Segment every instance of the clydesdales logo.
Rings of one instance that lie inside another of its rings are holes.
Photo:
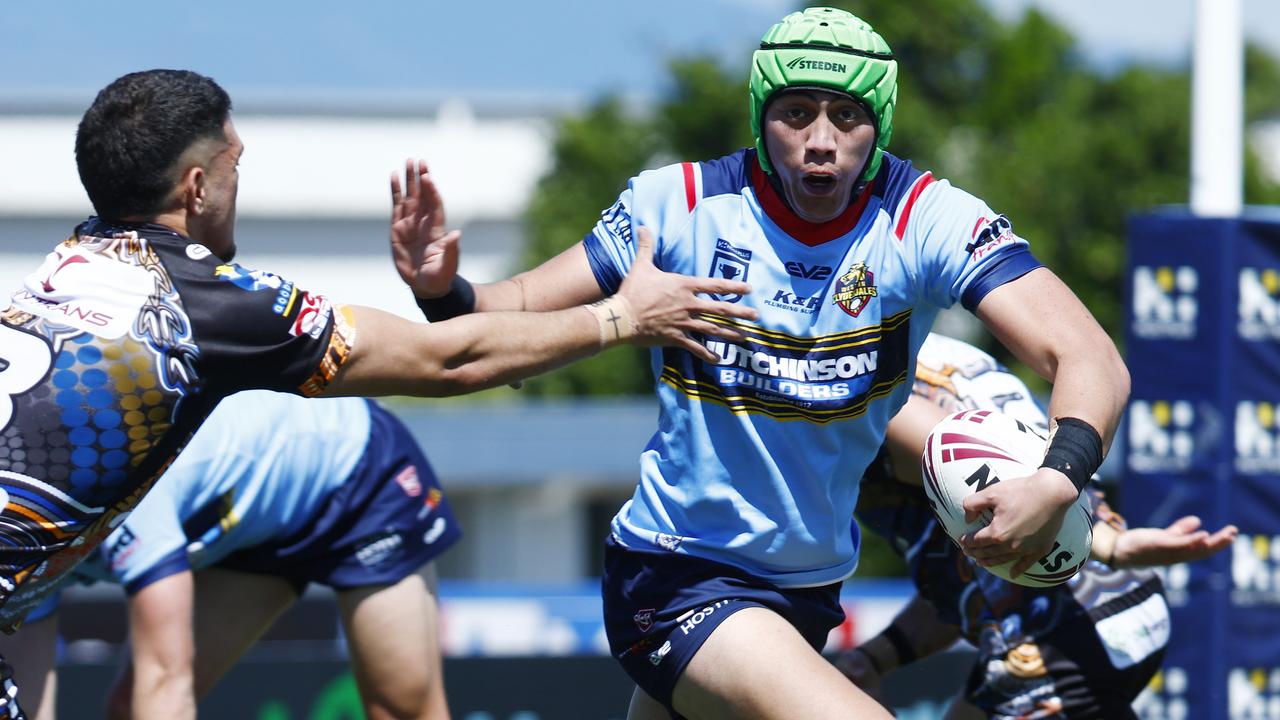
[[[874,282],[874,273],[861,261],[851,266],[848,271],[838,279],[832,301],[851,316],[856,317],[862,312],[872,297],[877,296],[878,292]]]
[[[656,609],[651,608],[638,611],[633,618],[639,630],[643,633],[647,633],[652,628],[655,610]]]

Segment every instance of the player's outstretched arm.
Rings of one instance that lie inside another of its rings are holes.
[[[128,695],[131,706],[129,714],[119,716],[136,720],[193,720],[197,717],[194,678],[195,651],[193,630],[194,582],[190,570],[171,575],[144,587],[128,600],[128,611],[132,666],[132,683]],[[121,708],[114,702],[111,708],[114,718]]]
[[[1115,568],[1155,566],[1197,561],[1211,556],[1231,546],[1238,532],[1236,526],[1228,525],[1212,533],[1201,528],[1201,519],[1196,516],[1185,516],[1175,521],[1165,528],[1133,528],[1121,531],[1105,523],[1095,523],[1091,556]]]
[[[350,357],[328,389],[328,395],[371,395],[404,394],[424,396],[456,395],[506,384],[547,371],[616,344],[667,345],[685,349],[712,363],[717,357],[689,333],[740,341],[741,333],[732,327],[709,321],[704,316],[751,320],[757,316],[753,309],[700,297],[705,294],[737,294],[751,291],[747,284],[715,278],[696,278],[660,271],[652,264],[653,237],[646,229],[636,232],[637,258],[617,294],[595,304],[547,313],[521,312],[476,313],[433,324],[414,323],[370,308],[352,307],[357,334]]]
[[[457,275],[461,237],[460,230],[447,231],[443,199],[424,160],[406,160],[403,185],[399,172],[392,173],[390,183],[392,207],[391,240],[393,262],[401,278],[420,300],[436,300],[460,292],[474,294],[473,300],[459,301],[474,305],[474,311],[540,311],[559,310],[598,300],[603,296],[590,268],[584,248],[578,243],[540,266],[510,279],[488,284],[468,284]],[[463,313],[445,311],[445,316],[452,317]]]
[[[1099,463],[1114,434],[1129,394],[1129,374],[1113,343],[1076,296],[1050,271],[1042,267],[992,291],[979,303],[977,314],[995,336],[1022,361],[1054,384],[1049,410],[1055,433],[1067,425],[1073,433],[1095,437],[1090,453]],[[1012,561],[1011,575],[1017,577],[1050,549],[1068,509],[1079,494],[1079,489],[1097,467],[1085,468],[1077,461],[1073,478],[1053,467],[1043,467],[1030,477],[1005,480],[965,499],[966,516],[972,521],[988,510],[994,515],[988,526],[962,539],[963,550],[986,567]]]

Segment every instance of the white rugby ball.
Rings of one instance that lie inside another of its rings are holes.
[[[979,530],[989,522],[990,515],[967,524],[962,503],[967,496],[1002,480],[1032,475],[1043,460],[1047,441],[1035,429],[1006,414],[987,410],[969,410],[952,415],[938,423],[927,438],[922,463],[925,490],[934,513],[946,533],[956,542],[966,533]],[[1088,560],[1091,547],[1093,519],[1088,495],[1083,493],[1069,510],[1052,550],[1016,579],[1009,576],[1012,563],[983,568],[1004,579],[1028,587],[1050,587],[1064,583],[1076,574]]]

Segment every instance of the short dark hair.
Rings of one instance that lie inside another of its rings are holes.
[[[75,149],[79,177],[98,215],[106,218],[153,217],[164,209],[163,205],[173,188],[172,168],[183,153],[196,142],[207,138],[226,138],[224,126],[232,108],[228,94],[212,79],[190,71],[158,69],[125,74],[100,91],[82,118],[76,134]]]

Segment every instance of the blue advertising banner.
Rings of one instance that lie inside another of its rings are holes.
[[[1230,553],[1194,565],[1170,567],[1163,573],[1173,607],[1174,635],[1163,672],[1136,706],[1143,719],[1253,720],[1270,717],[1280,705],[1280,416],[1280,212],[1250,211],[1238,219],[1199,219],[1177,209],[1136,217],[1130,225],[1126,358],[1133,381],[1125,438],[1123,509],[1133,525],[1165,525],[1183,515],[1196,514],[1212,529],[1232,522],[1241,532]]]

